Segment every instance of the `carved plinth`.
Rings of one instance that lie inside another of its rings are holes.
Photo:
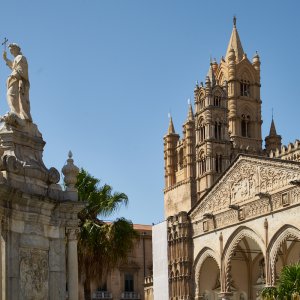
[[[4,181],[6,180],[10,185],[23,191],[43,195],[49,195],[49,193],[55,198],[59,198],[59,194],[61,189],[59,185],[57,185],[60,179],[60,173],[54,168],[47,169],[43,162],[43,151],[45,143],[40,132],[35,124],[29,121],[20,119],[15,114],[9,114],[1,118],[0,127],[0,169],[2,172],[2,177]]]

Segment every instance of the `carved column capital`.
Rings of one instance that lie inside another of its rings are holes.
[[[76,240],[78,239],[78,235],[80,231],[80,229],[78,228],[66,228],[66,235],[68,240]]]

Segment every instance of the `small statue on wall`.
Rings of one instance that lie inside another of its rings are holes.
[[[7,54],[4,49],[3,56],[4,61],[5,60],[6,64],[12,71],[7,80],[7,99],[11,114],[14,114],[20,118],[25,120],[32,121],[30,112],[29,91],[30,84],[29,80],[28,71],[28,65],[26,57],[22,54],[20,46],[14,43],[8,45],[10,52],[14,58],[12,61],[7,58]]]

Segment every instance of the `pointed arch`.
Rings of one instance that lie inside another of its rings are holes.
[[[192,269],[194,270],[193,277],[194,284],[195,290],[195,299],[199,299],[196,297],[199,296],[200,289],[199,282],[201,268],[203,264],[207,258],[213,258],[216,263],[219,269],[219,271],[221,270],[220,261],[220,260],[216,252],[210,248],[208,247],[204,247],[198,254],[194,262],[194,264]]]
[[[255,70],[249,60],[248,59],[246,60],[242,60],[237,66],[237,72],[236,74],[238,79],[243,79],[243,74],[247,74],[248,79],[252,85],[255,81]],[[245,77],[244,79],[246,79]]]
[[[297,228],[291,225],[284,225],[276,232],[270,242],[267,249],[267,253],[269,253],[271,277],[271,284],[275,284],[275,272],[276,258],[279,250],[283,243],[289,238],[291,238],[300,239],[300,230]]]
[[[264,241],[262,237],[253,230],[245,226],[241,226],[236,229],[227,240],[222,256],[222,261],[224,261],[225,271],[225,289],[227,292],[230,286],[230,278],[231,260],[234,254],[234,252],[240,241],[244,238],[249,238],[256,242],[259,247],[261,250],[264,257],[266,257],[266,249]]]
[[[253,230],[248,227],[244,226],[240,226],[234,231],[228,239],[226,245],[225,245],[222,257],[225,259],[225,264],[228,259],[233,253],[234,250],[241,240],[245,237],[247,237],[255,241],[265,255],[266,249],[263,238]]]

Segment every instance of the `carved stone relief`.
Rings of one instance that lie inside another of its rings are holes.
[[[248,158],[241,158],[236,163],[211,191],[203,201],[199,203],[198,207],[191,213],[191,218],[195,220],[201,218],[204,213],[218,212],[228,208],[229,204],[239,204],[255,198],[255,195],[261,192],[264,193],[270,193],[270,192],[283,187],[289,185],[290,181],[299,177],[299,166],[295,165],[286,165],[286,162],[271,162],[260,159],[252,158],[246,157]],[[299,199],[300,190],[299,192],[294,191],[291,197],[291,203],[295,198]],[[256,207],[251,207],[250,215],[256,214]],[[264,211],[268,210],[267,205],[264,205]],[[282,203],[274,203],[276,207]],[[261,207],[257,207],[257,209],[261,209]]]
[[[21,299],[28,300],[43,300],[48,299],[48,282],[49,276],[48,255],[48,251],[38,249],[20,248],[20,277]]]

